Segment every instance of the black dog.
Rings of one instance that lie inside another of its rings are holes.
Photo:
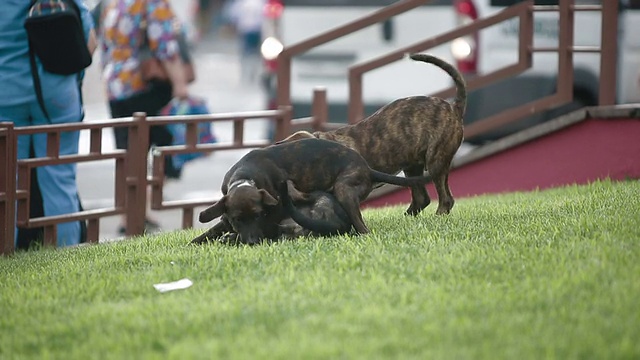
[[[370,169],[364,159],[355,151],[333,141],[317,139],[304,139],[251,151],[238,161],[225,175],[222,186],[223,197],[217,202],[200,213],[199,221],[207,222],[224,215],[221,222],[202,235],[193,240],[192,243],[200,243],[213,238],[217,238],[226,232],[236,231],[244,243],[254,244],[265,238],[275,239],[280,235],[279,224],[284,218],[281,205],[277,199],[280,185],[288,180],[292,181],[297,189],[305,193],[316,191],[332,192],[338,203],[342,206],[358,234],[370,232],[362,218],[359,205],[371,191],[374,182],[384,182],[402,186],[412,186],[425,183],[429,180],[425,177],[406,178],[393,176]]]
[[[351,231],[352,226],[346,213],[331,193],[320,191],[315,191],[305,195],[304,199],[293,202],[289,193],[298,191],[292,188],[293,184],[288,180],[287,186],[281,186],[280,197],[283,207],[283,212],[284,216],[290,216],[283,219],[279,225],[280,233],[278,240],[290,240],[302,237],[310,236],[314,237],[319,236],[330,236],[343,234]],[[232,245],[237,245],[241,243],[239,235],[234,232],[230,232],[223,235],[217,240],[221,243]]]
[[[280,198],[285,214],[289,216],[281,224],[284,236],[293,238],[303,236],[330,236],[348,233],[353,227],[346,212],[331,193],[320,191],[315,191],[307,194],[307,199],[298,201],[294,204],[289,194],[293,185],[290,181],[280,187]]]

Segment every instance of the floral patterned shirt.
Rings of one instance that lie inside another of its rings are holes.
[[[127,98],[146,89],[146,85],[140,71],[140,62],[148,55],[149,51],[157,58],[163,60],[169,59],[179,56],[179,49],[175,31],[179,26],[168,0],[110,0],[104,3],[101,14],[101,25],[100,29],[103,70],[103,77],[107,85],[107,93],[109,100],[118,100]]]

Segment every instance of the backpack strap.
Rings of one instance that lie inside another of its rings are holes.
[[[79,98],[81,114],[80,120],[83,120],[85,115],[84,110],[84,105],[83,98],[82,87],[84,76],[86,69],[84,69],[76,74],[76,82],[77,82]],[[66,2],[71,4],[77,14],[82,26],[82,15],[79,7],[74,0],[65,0]],[[87,39],[83,37],[85,45],[87,43]],[[103,2],[101,0],[99,3]],[[100,8],[101,10],[101,3]],[[83,34],[84,36],[84,31]]]
[[[31,41],[29,41],[29,52],[31,71],[34,87],[36,94],[37,100],[40,107],[49,123],[51,123],[50,117],[46,109],[43,97],[41,84],[34,53],[31,45]]]
[[[43,97],[41,84],[38,70],[35,55],[32,44],[31,39],[28,40],[31,73],[38,103],[45,116],[49,123],[51,123],[51,120],[45,106]],[[37,0],[31,0],[29,10],[33,7]]]

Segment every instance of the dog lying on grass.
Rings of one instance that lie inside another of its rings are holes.
[[[283,213],[285,217],[279,224],[280,230],[280,234],[278,240],[289,240],[304,237],[330,236],[348,233],[352,230],[352,225],[346,213],[331,193],[320,191],[314,191],[303,196],[306,198],[298,200],[294,203],[288,193],[298,193],[291,181],[287,181],[287,183],[280,187],[280,198],[283,208]],[[233,231],[225,234],[218,239],[219,242],[232,245],[236,245],[241,243],[239,235]]]
[[[454,200],[449,187],[448,178],[452,161],[463,140],[463,118],[466,107],[466,84],[461,74],[452,66],[443,60],[431,55],[423,54],[412,54],[411,59],[433,64],[441,68],[452,77],[457,89],[456,97],[451,103],[438,97],[416,96],[395,100],[368,117],[354,125],[348,125],[333,131],[311,133],[304,131],[296,132],[278,143],[314,137],[338,142],[357,151],[367,162],[371,168],[384,173],[396,174],[402,170],[407,177],[421,176],[427,170],[436,188],[439,202],[436,214],[448,214],[454,205]],[[414,183],[411,187],[412,200],[406,214],[418,215],[431,201],[424,185]]]
[[[359,205],[372,190],[374,182],[383,182],[403,186],[413,186],[424,185],[429,179],[423,176],[412,178],[399,177],[372,170],[358,153],[336,142],[312,138],[289,142],[251,151],[238,161],[225,175],[222,186],[223,197],[211,206],[200,213],[199,218],[200,222],[208,222],[222,216],[221,221],[206,232],[191,242],[198,243],[217,238],[228,232],[238,232],[243,243],[254,244],[266,239],[277,239],[280,234],[279,224],[285,217],[282,211],[282,206],[278,199],[279,187],[288,180],[292,181],[296,189],[303,193],[311,193],[317,191],[331,192],[345,212],[355,231],[361,234],[368,233],[369,229],[364,222]],[[293,200],[304,199],[304,194],[293,194]]]

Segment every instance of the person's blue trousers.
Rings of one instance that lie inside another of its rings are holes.
[[[38,181],[42,195],[44,212],[45,216],[60,215],[79,211],[79,206],[76,179],[76,164],[66,164],[62,165],[37,167]],[[16,127],[50,124],[42,112],[37,102],[21,105],[0,107],[0,121],[9,121],[14,123]],[[46,106],[52,124],[79,122],[83,119],[80,101],[77,97],[59,97],[57,102],[49,101]],[[29,146],[33,143],[36,157],[45,157],[47,148],[46,134],[38,134],[30,136],[18,136],[17,155],[19,159],[29,158]],[[78,221],[57,225],[57,246],[66,246],[78,244],[80,240],[80,225]],[[60,140],[60,155],[70,155],[78,153],[79,139],[79,131],[61,133]]]

